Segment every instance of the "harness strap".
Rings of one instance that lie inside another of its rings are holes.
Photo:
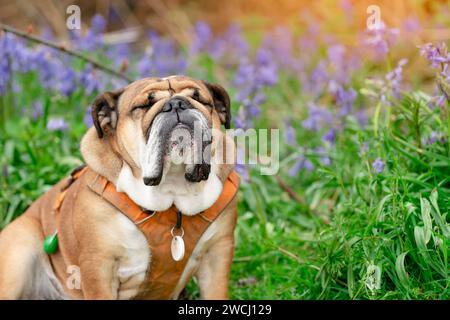
[[[124,193],[118,192],[112,183],[107,181],[104,177],[97,176],[89,186],[96,193],[110,203],[134,222],[146,237],[151,253],[150,267],[140,291],[139,298],[152,299],[168,299],[172,298],[178,283],[189,259],[202,235],[219,216],[236,195],[239,183],[239,175],[233,171],[224,183],[222,192],[214,204],[205,211],[193,216],[183,216],[183,223],[185,250],[185,254],[182,260],[176,261],[171,257],[171,246],[172,236],[171,231],[177,223],[177,217],[178,209],[174,206],[162,212],[154,212],[150,214],[139,207]]]
[[[53,214],[57,213],[59,210],[66,196],[68,190],[73,183],[87,171],[88,167],[84,165],[83,165],[74,169],[71,173],[64,186],[62,187],[60,192],[57,197],[53,206]]]
[[[72,174],[67,183],[62,189],[54,204],[55,211],[59,211],[67,192],[74,181],[87,172],[91,171],[92,181],[87,181],[87,186],[95,193],[104,199],[133,221],[146,237],[152,256],[150,262],[149,272],[141,288],[140,297],[150,299],[166,299],[171,298],[189,259],[198,242],[211,223],[215,221],[236,195],[240,178],[236,172],[231,172],[224,183],[222,192],[214,204],[206,210],[196,215],[190,216],[183,216],[183,224],[185,248],[185,254],[183,260],[175,261],[171,256],[172,229],[177,223],[177,217],[178,209],[174,206],[162,212],[150,212],[142,209],[124,193],[117,191],[114,185],[104,177],[86,167]]]
[[[93,181],[89,185],[90,189],[110,203],[134,222],[145,222],[149,216],[148,211],[142,209],[132,200],[125,193],[117,191],[113,183],[109,182],[104,176],[97,175]],[[209,222],[213,222],[229,203],[233,198],[237,191],[240,179],[238,174],[233,170],[229,175],[226,182],[224,184],[223,190],[216,202],[209,208],[201,213],[202,218],[203,218]],[[165,211],[174,211],[174,206]]]

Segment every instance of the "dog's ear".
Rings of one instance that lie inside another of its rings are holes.
[[[207,87],[213,97],[215,110],[216,110],[218,114],[222,124],[224,125],[226,129],[229,129],[231,125],[230,99],[228,94],[225,89],[221,86],[216,84],[209,83],[204,81],[205,86]]]
[[[119,97],[123,92],[124,88],[113,91],[104,92],[95,99],[92,105],[92,109],[91,114],[92,114],[93,122],[97,132],[99,138],[103,138],[104,134],[108,134],[112,133],[115,129],[117,124],[118,116],[118,109],[117,111]]]

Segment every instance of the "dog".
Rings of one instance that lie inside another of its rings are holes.
[[[93,125],[82,138],[80,149],[86,166],[60,182],[37,200],[19,217],[0,232],[0,299],[176,299],[192,276],[197,277],[201,299],[227,299],[228,283],[234,248],[234,233],[237,217],[237,191],[239,179],[234,170],[235,149],[234,140],[223,132],[223,127],[230,128],[230,98],[224,88],[216,84],[178,75],[165,78],[147,78],[136,81],[121,89],[103,93],[92,104]],[[176,130],[184,133],[174,137]]]

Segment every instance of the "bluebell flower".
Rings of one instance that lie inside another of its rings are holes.
[[[294,165],[289,169],[288,174],[288,175],[292,177],[297,175],[299,171],[303,169],[308,171],[312,171],[315,168],[313,164],[310,160],[306,158],[302,155],[299,155],[296,159]]]
[[[291,146],[297,146],[296,136],[296,132],[293,126],[291,125],[289,120],[287,119],[284,120],[285,125],[285,129],[284,136],[286,143]]]
[[[361,156],[367,153],[369,148],[369,146],[367,142],[363,142],[359,147],[359,155]]]
[[[87,128],[89,128],[93,125],[93,121],[91,113],[92,109],[90,105],[86,110],[83,119],[83,121]]]
[[[331,128],[322,136],[322,140],[331,144],[334,144],[336,140],[336,130],[335,128]]]
[[[364,44],[365,44],[373,48],[375,54],[375,58],[380,59],[384,59],[388,53],[390,46],[395,43],[399,35],[399,30],[395,28],[388,28],[385,23],[381,20],[375,28],[366,31],[364,40]]]
[[[32,104],[31,108],[31,112],[32,110],[31,116],[33,120],[36,120],[42,116],[44,111],[43,106],[41,101],[36,101]]]
[[[77,81],[77,75],[73,69],[69,66],[65,66],[67,67],[58,75],[59,81],[57,85],[60,93],[65,96],[69,96],[76,90],[77,86],[76,79]]]
[[[417,18],[413,17],[409,17],[403,21],[402,25],[402,29],[408,33],[416,35],[422,28],[420,21]]]
[[[438,142],[439,137],[439,133],[435,131],[432,131],[429,136],[421,139],[422,144],[425,145],[429,145],[434,144],[437,140]]]
[[[428,43],[420,47],[419,46],[421,55],[426,57],[431,63],[431,67],[439,70],[440,75],[445,81],[450,82],[450,54],[445,43],[442,43],[435,45],[431,43]],[[438,95],[432,98],[438,107],[442,106],[444,102],[448,99],[445,92],[438,90]]]
[[[373,170],[377,173],[379,174],[380,173],[384,170],[385,164],[380,158],[377,158],[372,164]]]
[[[191,57],[194,57],[201,53],[205,53],[212,57],[217,64],[219,62],[228,65],[237,63],[243,56],[247,56],[249,46],[242,34],[240,27],[235,24],[231,24],[227,30],[222,35],[214,36],[210,26],[206,22],[200,21],[194,26],[193,37],[189,51]]]
[[[247,57],[242,58],[239,66],[234,78],[233,82],[237,89],[235,99],[242,104],[240,110],[239,108],[238,116],[235,120],[236,127],[241,128],[246,128],[250,127],[253,118],[257,118],[260,114],[260,106],[265,100],[265,96],[263,91],[265,87],[273,86],[278,80],[278,73],[277,66],[274,64],[272,55],[269,51],[262,47],[258,49],[254,63]]]
[[[357,95],[356,91],[352,88],[347,89],[347,91],[344,87],[340,86],[339,86],[336,91],[334,97],[335,97],[335,101],[337,105],[340,109],[339,110],[339,115],[342,116],[346,116],[350,114],[353,110],[353,105]]]
[[[319,159],[320,163],[324,166],[330,166],[331,164],[331,159],[329,156],[329,151],[327,150],[323,147],[318,147],[312,150],[314,151],[314,152]]]
[[[173,40],[163,38],[154,32],[150,32],[149,37],[151,46],[147,49],[145,54],[140,60],[138,64],[138,71],[141,77],[146,77],[153,76],[157,77],[166,76],[173,74],[181,74],[185,73],[187,66],[187,62],[180,49],[178,48]]]
[[[63,118],[50,118],[47,123],[47,129],[50,131],[63,131],[67,129],[68,129],[68,125]]]
[[[103,33],[105,31],[107,24],[106,20],[105,19],[102,15],[98,14],[97,14],[93,16],[91,20],[91,29],[94,33],[99,34]]]
[[[80,85],[84,88],[84,91],[86,95],[90,95],[99,91],[100,89],[100,84],[99,80],[94,72],[92,65],[88,64],[82,71],[79,75],[79,81]]]
[[[102,46],[103,44],[103,33],[106,28],[106,21],[101,15],[97,14],[91,19],[90,27],[87,31],[83,36],[79,30],[70,30],[69,34],[71,41],[77,49],[89,51],[92,51]]]
[[[244,149],[240,148],[239,147],[236,151],[236,163],[235,168],[238,173],[243,180],[245,182],[249,182],[250,178],[249,172],[249,168],[245,160],[246,160],[245,153]]]
[[[406,59],[401,59],[398,63],[394,70],[386,74],[385,78],[387,81],[388,86],[390,93],[393,97],[398,98],[400,97],[400,87],[402,80],[402,74],[404,65],[409,61]]]
[[[208,50],[208,46],[213,37],[213,34],[209,24],[203,21],[198,21],[194,27],[193,34],[193,38],[191,42],[190,51],[190,55],[194,55]]]
[[[325,124],[331,124],[333,120],[333,116],[331,112],[326,108],[320,107],[313,103],[308,103],[308,109],[309,113],[307,118],[302,122],[303,127],[309,130],[316,131],[316,132],[321,130]]]

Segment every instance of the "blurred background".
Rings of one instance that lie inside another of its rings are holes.
[[[285,0],[269,1],[247,0],[211,1],[203,0],[197,1],[175,0],[160,1],[154,0],[94,0],[74,1],[64,0],[60,1],[44,0],[38,1],[14,0],[0,0],[0,21],[19,28],[25,29],[31,25],[37,29],[48,28],[60,39],[69,36],[63,17],[69,5],[78,5],[82,11],[82,23],[85,28],[89,25],[91,17],[98,13],[108,21],[106,32],[112,32],[124,29],[137,29],[138,34],[142,35],[142,28],[150,28],[180,41],[188,41],[192,36],[189,31],[198,20],[206,21],[214,31],[224,31],[230,24],[239,22],[246,31],[266,30],[279,25],[285,25],[301,31],[312,19],[320,24],[319,28],[347,41],[351,41],[358,32],[366,29],[367,11],[369,5],[375,4],[380,7],[383,19],[388,26],[398,28],[412,28],[419,25],[429,29],[424,35],[422,29],[419,35],[427,38],[439,37],[448,38],[450,31],[445,28],[448,21],[448,8],[445,0],[381,0],[377,1],[363,0],[358,1],[346,0],[320,0],[311,2],[306,0]]]

